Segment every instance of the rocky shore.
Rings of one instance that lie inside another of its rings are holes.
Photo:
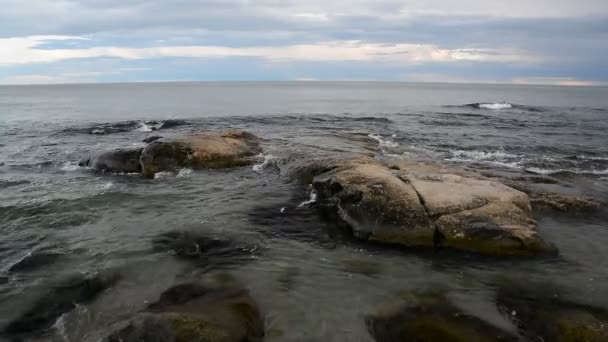
[[[328,222],[360,242],[375,245],[388,245],[417,252],[446,250],[495,258],[542,258],[559,256],[559,250],[538,231],[535,213],[548,210],[574,215],[601,210],[601,204],[589,198],[547,191],[537,185],[553,183],[554,179],[533,175],[514,178],[496,173],[424,162],[398,160],[374,155],[351,155],[335,158],[319,158],[315,156],[278,161],[275,165],[280,175],[297,186],[297,196],[311,198],[304,204],[329,215]],[[247,263],[250,256],[263,251],[251,242],[229,237],[222,239],[208,237],[200,233],[176,231],[156,237],[150,249],[171,253],[174,257],[203,267],[206,272],[200,272],[164,291],[159,298],[133,317],[116,321],[113,332],[104,338],[104,342],[225,342],[262,341],[273,337],[266,327],[264,312],[243,283],[220,269],[229,263]],[[371,312],[361,322],[376,341],[520,341],[598,342],[608,340],[608,311],[555,298],[531,289],[498,288],[496,292],[496,308],[511,325],[511,330],[464,311],[453,302],[445,291],[416,293],[379,307],[377,312]],[[161,173],[177,173],[184,168],[199,170],[236,168],[259,163],[263,149],[263,139],[245,131],[210,132],[206,131],[179,138],[154,137],[143,147],[94,152],[79,164],[100,173],[136,173],[147,179]],[[3,328],[3,336],[13,342],[47,331],[62,315],[80,305],[94,301],[98,295],[122,281],[121,272],[107,271],[97,274],[82,275],[53,286],[39,299]],[[46,257],[33,255],[12,268],[11,272],[26,271],[48,261]]]

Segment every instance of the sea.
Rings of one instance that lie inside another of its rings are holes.
[[[539,213],[536,217],[540,234],[559,249],[559,257],[495,259],[462,253],[438,253],[370,245],[341,234],[315,213],[314,200],[304,186],[294,183],[283,170],[292,162],[321,157],[341,157],[358,154],[528,175],[534,174],[555,179],[563,192],[608,203],[608,87],[569,87],[565,86],[311,81],[307,82],[202,82],[0,86],[0,328],[19,316],[52,285],[69,276],[118,269],[124,278],[92,301],[77,306],[60,317],[43,337],[28,337],[24,341],[100,341],[117,323],[131,318],[171,285],[194,274],[216,271],[228,272],[245,284],[263,312],[269,341],[373,341],[364,324],[365,318],[406,292],[443,287],[462,309],[508,329],[510,325],[493,303],[497,285],[522,282],[558,289],[572,301],[608,308],[608,216],[605,211],[589,214]],[[146,179],[136,174],[100,174],[78,164],[87,155],[117,148],[145,146],[142,140],[150,136],[177,137],[203,130],[220,131],[242,128],[262,138],[263,151],[255,165],[224,170],[183,170]],[[229,252],[192,263],[154,245],[159,236],[175,231],[195,233],[248,246],[233,254]]]

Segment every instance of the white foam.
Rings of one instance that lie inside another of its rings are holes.
[[[140,122],[138,125],[138,128],[137,126],[136,131],[145,132],[151,132],[153,131],[153,127],[150,126],[144,122]]]
[[[172,177],[176,176],[175,175],[175,173],[166,171],[162,171],[164,172],[158,172],[154,174],[154,179],[164,179]]]
[[[193,171],[193,169],[185,168],[181,168],[183,169],[180,169],[176,176],[176,177],[180,178],[189,176]]]
[[[387,147],[392,148],[397,147],[400,145],[399,144],[389,139],[384,139],[381,135],[372,133],[367,136],[377,141],[381,147]]]
[[[302,208],[301,207],[316,203],[317,201],[317,192],[313,189],[310,194],[309,196],[309,200],[303,202],[298,205],[298,208]]]
[[[269,166],[273,164],[273,160],[276,158],[273,155],[269,154],[265,155],[261,155],[259,156],[264,158],[263,162],[259,164],[253,165],[252,169],[256,172],[259,172],[263,170]]]
[[[106,182],[108,183],[100,184],[97,187],[98,190],[108,190],[114,187],[114,183],[112,182]]]
[[[483,151],[472,151],[460,150],[456,150],[451,152],[452,156],[455,158],[466,158],[470,159],[474,161],[491,161],[508,159],[517,158],[521,158],[521,156],[513,154],[508,153],[503,151],[489,151],[491,152]]]
[[[512,108],[512,105],[509,103],[501,102],[503,103],[479,103],[478,106],[479,108],[496,110],[507,109]]]
[[[68,171],[70,172],[79,170],[81,168],[77,164],[69,162],[65,162],[60,169],[63,171]]]
[[[558,173],[563,172],[567,172],[576,174],[581,175],[594,175],[599,176],[604,175],[608,175],[608,169],[604,170],[591,170],[569,169],[544,169],[532,167],[530,168],[526,168],[525,170],[532,173],[545,175],[549,175]]]

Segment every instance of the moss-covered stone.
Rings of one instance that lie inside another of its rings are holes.
[[[159,300],[149,306],[148,312],[138,315],[124,328],[108,337],[107,342],[138,342],[142,341],[169,342],[257,342],[262,340],[264,336],[264,328],[263,319],[255,302],[249,295],[247,290],[232,277],[227,277],[220,274],[194,282],[181,284],[173,287],[161,294]],[[155,338],[150,341],[149,336],[161,336],[161,339]]]
[[[608,311],[600,308],[565,301],[556,297],[549,297],[543,293],[516,293],[512,291],[500,290],[497,301],[500,309],[513,319],[520,329],[522,334],[533,340],[539,340],[561,342],[595,342],[608,341]]]
[[[478,318],[465,313],[460,310],[447,301],[443,295],[433,297],[423,297],[420,302],[414,305],[406,305],[398,309],[368,317],[366,321],[369,332],[377,342],[398,342],[403,341],[426,342],[463,342],[474,341],[479,342],[518,341],[513,334],[502,330]]]

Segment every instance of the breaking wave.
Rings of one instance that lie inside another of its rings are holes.
[[[73,134],[82,134],[105,135],[129,132],[150,132],[189,124],[186,121],[170,119],[159,121],[152,120],[146,121],[127,121],[112,123],[107,123],[86,127],[74,127],[63,130],[62,133]]]
[[[399,144],[387,138],[383,138],[381,135],[372,133],[367,136],[377,141],[379,143],[380,147],[385,147],[394,148],[399,146]],[[397,136],[393,135],[392,137],[393,139]]]

